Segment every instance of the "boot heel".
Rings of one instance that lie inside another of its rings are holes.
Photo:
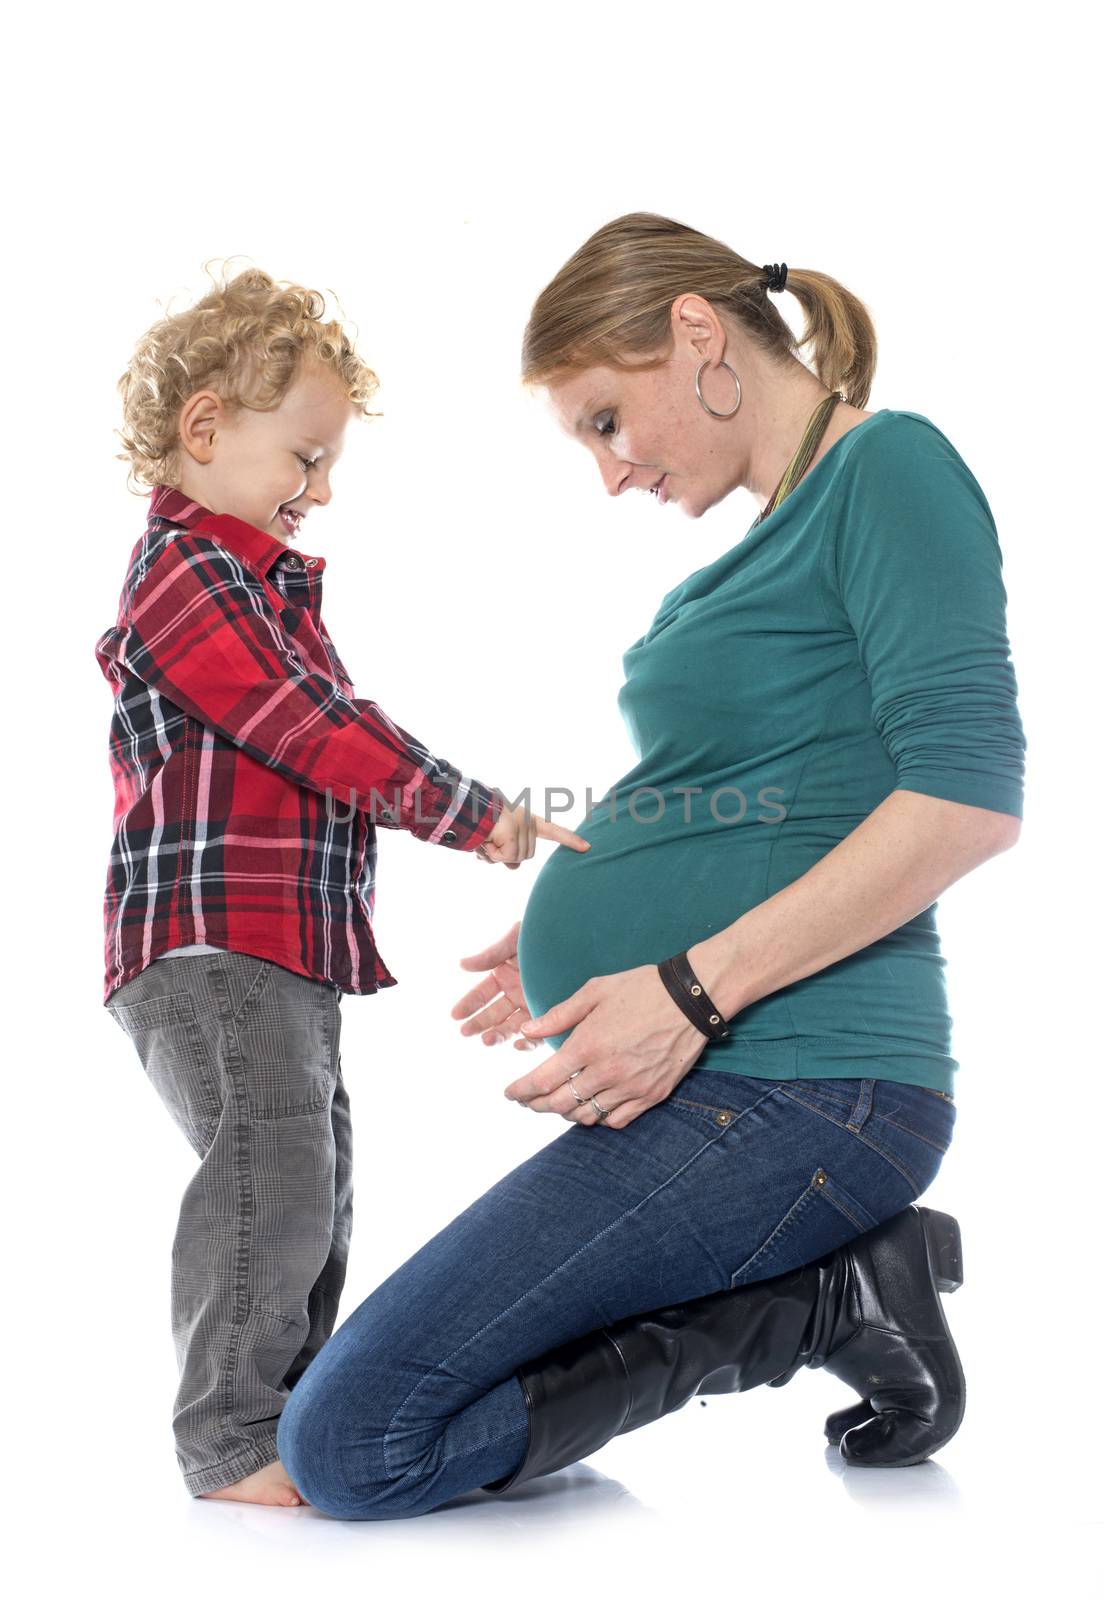
[[[936,1286],[941,1293],[952,1293],[963,1284],[961,1239],[959,1225],[953,1216],[921,1206],[919,1210],[923,1225],[928,1256]]]

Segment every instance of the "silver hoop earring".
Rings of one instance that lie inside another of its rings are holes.
[[[717,411],[706,402],[702,394],[700,383],[701,374],[708,362],[708,358],[700,364],[695,376],[695,388],[697,397],[705,410],[712,416],[723,419],[732,416],[739,408],[742,398],[742,390],[739,378],[729,364],[722,360],[720,365],[730,372],[736,384],[736,403],[730,411],[724,412]]]

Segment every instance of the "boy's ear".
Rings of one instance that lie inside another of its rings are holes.
[[[197,463],[206,464],[213,459],[215,432],[224,423],[224,409],[220,396],[213,390],[201,390],[190,396],[182,406],[178,424],[179,438],[183,446]]]

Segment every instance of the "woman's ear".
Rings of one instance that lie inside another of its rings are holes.
[[[701,295],[691,292],[676,296],[671,308],[671,327],[677,350],[685,351],[699,362],[713,355],[719,361],[723,359],[727,338],[726,331],[712,305]]]

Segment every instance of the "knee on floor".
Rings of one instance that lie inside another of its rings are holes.
[[[409,1503],[403,1504],[402,1492],[387,1474],[383,1462],[382,1439],[374,1449],[362,1439],[352,1440],[342,1428],[340,1417],[314,1404],[296,1404],[297,1390],[293,1390],[278,1421],[276,1445],[286,1472],[309,1505],[328,1516],[345,1519],[386,1519],[419,1514]]]

